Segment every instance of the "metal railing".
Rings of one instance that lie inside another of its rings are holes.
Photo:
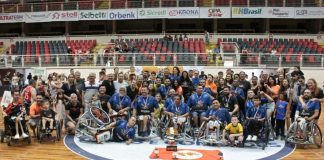
[[[209,66],[232,67],[290,67],[294,66],[324,68],[324,54],[289,54],[273,55],[270,53],[257,53],[245,55],[238,53],[237,54],[231,53],[214,54],[198,53],[106,53],[104,54],[83,54],[79,55],[63,54],[39,55],[40,56],[32,55],[28,56],[14,55],[4,55],[0,56],[0,67],[24,68],[37,67],[47,67],[88,66],[177,66]]]
[[[310,1],[298,1],[294,2],[288,1],[274,2],[267,0],[247,0],[242,3],[242,1],[229,0],[224,2],[225,1],[215,1],[193,0],[149,0],[151,1],[143,0],[104,0],[100,1],[80,1],[58,2],[30,3],[23,3],[25,4],[17,3],[12,4],[8,3],[4,4],[0,4],[0,13],[28,12],[56,11],[67,10],[88,10],[111,9],[136,8],[147,8],[170,7],[233,7],[238,7],[236,6],[245,7],[320,7],[324,5],[323,0],[308,2]]]

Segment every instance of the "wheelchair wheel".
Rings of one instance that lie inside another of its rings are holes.
[[[38,141],[39,139],[40,141],[41,137],[40,133],[41,135],[40,126],[37,125],[35,131],[36,129],[36,137]]]
[[[295,126],[298,124],[295,122],[292,124],[291,125],[288,130],[286,136],[286,140],[285,141],[289,143],[294,143],[293,137],[295,136]]]
[[[264,147],[269,143],[269,140],[271,129],[269,125],[269,124],[265,126],[265,128],[264,133],[265,131],[264,135],[265,133],[264,137],[265,135],[264,140],[264,146],[262,148],[264,151]]]
[[[56,135],[57,141],[59,141],[61,137],[61,125],[60,121],[57,121],[56,124]]]
[[[323,140],[322,137],[322,133],[319,127],[316,123],[313,123],[312,125],[311,132],[313,136],[312,139],[313,137],[313,142],[318,148],[322,147]]]
[[[3,130],[0,130],[0,142],[3,143],[4,141],[5,134]]]

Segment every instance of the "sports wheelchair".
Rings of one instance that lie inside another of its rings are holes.
[[[49,122],[46,122],[45,127],[45,129],[42,129],[43,124],[41,119],[40,118],[39,122],[36,127],[36,131],[37,141],[38,139],[39,143],[48,142],[55,142],[56,140],[59,141],[61,137],[61,125],[60,121],[54,120],[53,125],[53,129],[50,129],[49,126],[50,126]],[[55,131],[54,137],[53,135],[52,131]]]
[[[96,133],[107,125],[110,124],[111,120],[107,113],[102,109],[100,108],[94,107],[92,107],[82,115],[79,120],[76,126],[75,135],[75,136],[79,138],[80,141],[93,142],[97,141],[96,140],[95,135]]]
[[[164,115],[163,116],[164,121],[160,122],[159,125],[159,134],[161,138],[161,139],[165,141],[165,143],[168,143],[168,141],[171,137],[175,139],[176,142],[186,145],[187,144],[194,144],[195,140],[195,135],[194,130],[191,126],[191,119],[189,118],[178,117],[177,115],[172,117],[168,117]],[[179,125],[178,122],[182,123],[182,125]]]
[[[322,133],[319,127],[316,123],[312,121],[308,121],[303,118],[297,118],[296,121],[294,121],[287,131],[286,140],[287,143],[303,145],[316,145],[319,149],[322,145],[323,141],[322,137]]]
[[[270,124],[268,120],[259,121],[254,119],[249,119],[251,120],[246,120],[245,124],[244,122],[243,136],[244,134],[243,147],[247,147],[258,146],[262,148],[263,151],[269,142],[270,128],[271,122]],[[253,135],[258,137],[256,141],[248,139],[247,138],[251,133],[248,132],[248,130],[252,131],[253,132],[258,132],[257,135]]]
[[[158,125],[160,122],[161,121],[150,116],[149,120],[148,121],[147,127],[148,127],[146,132],[141,133],[140,130],[141,125],[141,121],[143,121],[143,120],[142,116],[138,116],[136,125],[135,126],[135,127],[137,131],[135,136],[135,140],[138,141],[154,140],[160,137],[159,133],[160,135],[159,129],[160,129]]]
[[[215,145],[219,146],[223,145],[222,138],[222,132],[226,126],[227,123],[225,121],[224,123],[218,120],[211,120],[207,121],[204,121],[199,130],[197,137],[197,143],[203,142],[202,143],[205,145]]]
[[[7,115],[4,119],[4,130],[0,130],[0,139],[1,143],[4,143],[6,139],[6,141],[8,146],[14,145],[17,144],[31,144],[31,138],[27,124],[26,115],[23,115],[21,118],[21,122],[24,133],[28,135],[28,137],[20,137],[19,139],[15,139],[12,137],[16,135],[15,120],[16,117],[11,118],[8,116]],[[21,129],[19,126],[19,134],[22,135]]]

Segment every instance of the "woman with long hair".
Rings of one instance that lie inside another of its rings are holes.
[[[183,94],[183,90],[178,80],[174,80],[172,84],[172,88],[176,91],[177,94],[182,96]]]
[[[225,81],[226,83],[225,84],[230,87],[232,87],[233,81],[233,79],[232,74],[227,74],[226,77]]]
[[[227,86],[224,78],[220,78],[219,81],[217,89],[217,93],[220,94],[221,94],[226,86]]]
[[[153,83],[149,83],[148,87],[149,93],[149,95],[154,96],[156,95],[156,89],[154,87]]]
[[[63,84],[62,89],[64,91],[64,95],[65,99],[69,100],[67,99],[69,99],[71,94],[73,93],[77,94],[79,98],[81,97],[80,92],[77,90],[76,85],[75,76],[73,74],[69,74],[68,77],[68,78],[67,82]]]
[[[178,80],[179,81],[181,76],[180,73],[181,75],[180,70],[176,65],[174,68],[173,66],[173,71],[170,77],[171,77],[171,80],[175,81],[173,80]]]
[[[182,88],[183,92],[184,101],[187,102],[187,101],[191,94],[193,90],[193,87],[191,79],[190,81],[189,73],[187,71],[183,71],[181,76],[180,79],[180,84]]]
[[[290,89],[291,89],[289,83],[287,79],[283,79],[282,81],[282,85],[280,85],[280,89],[279,94],[281,93],[286,97],[284,97],[286,100],[289,99]]]
[[[275,80],[275,77],[273,76],[269,76],[267,84],[264,85],[265,89],[266,87],[267,94],[271,96],[275,101],[277,100],[280,90],[280,86],[278,85],[277,84]]]

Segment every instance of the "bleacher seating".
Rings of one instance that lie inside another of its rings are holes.
[[[129,47],[134,49],[128,51],[128,53],[135,53],[136,59],[139,62],[143,62],[152,61],[154,52],[156,55],[156,63],[168,63],[172,62],[174,58],[176,58],[181,64],[186,62],[190,63],[194,62],[195,56],[194,54],[177,54],[177,57],[173,56],[173,53],[198,53],[198,60],[203,63],[207,62],[206,48],[204,40],[196,38],[191,38],[187,41],[169,41],[162,38],[145,38],[143,39],[125,39],[121,40],[117,39],[111,39],[110,43],[118,43],[124,41]],[[119,62],[131,61],[133,54],[120,54],[118,58]]]
[[[26,55],[26,59],[25,60],[26,64],[33,63],[37,63],[39,58],[41,57],[46,64],[49,63],[54,63],[56,60],[56,56],[52,56],[52,55],[57,54],[68,54],[68,47],[71,47],[72,52],[77,53],[80,49],[83,53],[88,52],[90,52],[91,49],[96,46],[96,40],[68,40],[67,42],[64,40],[58,40],[56,41],[18,41],[13,45],[11,46],[13,54],[16,55]],[[68,57],[64,56],[61,56],[60,62],[63,63],[67,62]],[[19,57],[16,58],[18,62],[22,59]]]
[[[282,1],[284,0],[268,0],[268,6],[273,7],[282,7],[284,2]]]
[[[223,38],[224,39],[218,38],[217,43],[219,47],[222,43],[224,53],[233,53],[233,45],[227,44],[222,42],[233,42],[237,43],[240,53],[245,50],[247,50],[251,53],[259,53],[264,54],[263,59],[268,59],[264,61],[273,62],[278,61],[278,58],[281,54],[283,62],[295,64],[300,62],[300,57],[302,53],[310,56],[303,56],[304,63],[317,63],[321,62],[321,55],[324,54],[324,48],[312,39],[288,39],[284,38],[276,39],[278,38],[273,39],[263,38]],[[254,57],[250,57],[247,62],[255,62],[258,60]],[[271,54],[274,49],[275,55]]]

